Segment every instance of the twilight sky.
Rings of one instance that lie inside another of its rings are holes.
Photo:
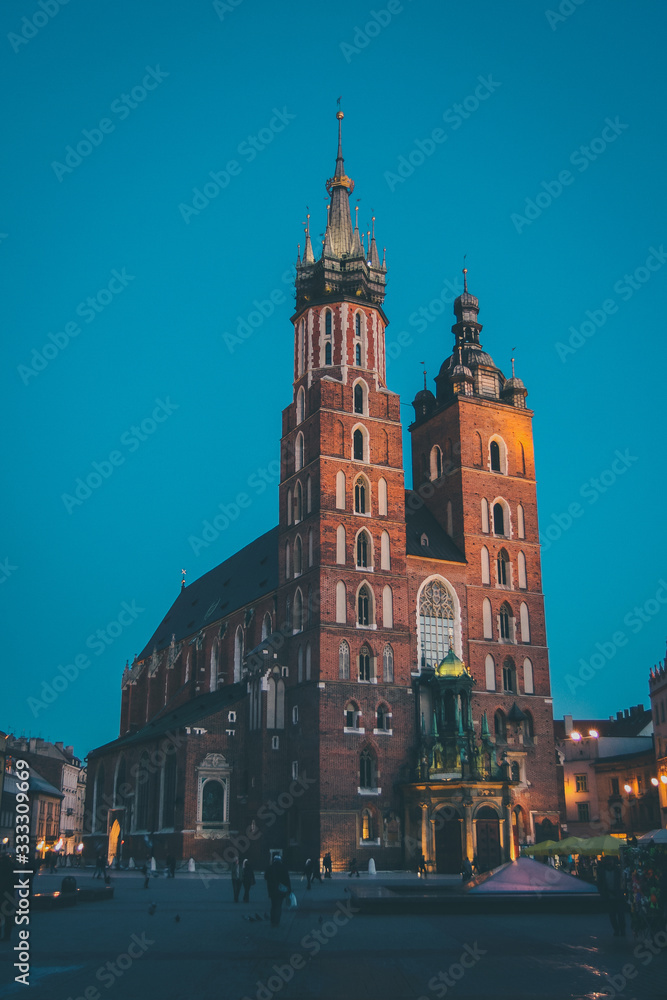
[[[664,511],[664,326],[666,277],[664,7],[648,0],[566,0],[545,8],[545,0],[444,2],[440,0],[276,4],[270,0],[95,0],[6,0],[0,12],[0,71],[5,119],[0,224],[4,318],[5,477],[0,565],[4,653],[0,729],[62,740],[80,755],[118,735],[121,673],[177,596],[183,566],[190,582],[277,522],[277,464],[281,410],[291,399],[291,271],[308,205],[316,245],[327,218],[324,182],[335,166],[336,98],[343,95],[345,171],[354,179],[363,229],[374,212],[379,246],[387,246],[389,386],[401,394],[406,429],[424,360],[431,379],[451,350],[452,298],[466,253],[470,288],[480,299],[483,344],[508,375],[512,350],[533,407],[544,577],[555,714],[604,716],[648,698],[648,669],[664,655],[667,617]],[[215,540],[200,546],[203,526],[243,491],[253,500]]]

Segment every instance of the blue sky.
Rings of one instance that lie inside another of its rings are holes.
[[[401,394],[406,428],[424,359],[431,377],[451,350],[451,306],[440,308],[444,282],[457,282],[466,253],[470,288],[480,298],[484,345],[506,372],[513,347],[535,420],[546,608],[556,714],[605,715],[648,698],[647,671],[664,653],[667,630],[664,536],[663,334],[667,269],[663,47],[667,14],[648,0],[544,4],[418,0],[279,5],[265,0],[142,2],[7,0],[0,13],[0,81],[6,97],[0,228],[4,316],[5,478],[1,582],[5,654],[0,728],[71,742],[80,755],[118,735],[120,675],[177,595],[183,566],[191,581],[276,522],[279,417],[291,394],[292,339],[290,273],[308,204],[316,242],[326,222],[324,181],[334,171],[336,98],[343,95],[345,168],[354,179],[363,228],[375,213],[379,245],[388,247],[389,385]],[[213,543],[195,554],[190,539],[241,491],[253,501]],[[238,336],[239,323],[273,296],[273,308],[247,339]],[[100,485],[76,498],[76,483],[94,472]]]

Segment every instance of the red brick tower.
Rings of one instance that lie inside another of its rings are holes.
[[[399,400],[385,385],[385,319],[383,308],[386,267],[379,257],[373,230],[365,247],[357,225],[352,227],[349,198],[355,184],[344,172],[339,111],[339,143],[334,176],[326,183],[331,200],[322,255],[315,261],[308,228],[303,256],[297,261],[293,401],[283,413],[282,468],[280,491],[280,584],[277,611],[292,625],[287,715],[296,708],[300,723],[287,732],[295,765],[320,778],[315,794],[308,793],[313,815],[301,817],[301,839],[315,852],[330,850],[337,860],[357,854],[360,858],[396,843],[389,863],[400,864],[399,803],[395,786],[413,735],[413,708],[409,692],[411,663],[406,596],[405,502]]]
[[[454,349],[436,377],[437,396],[424,389],[414,400],[416,419],[411,428],[414,487],[442,526],[446,527],[467,559],[466,587],[467,625],[463,644],[464,658],[475,682],[472,706],[476,721],[486,712],[491,735],[515,782],[512,791],[512,820],[515,843],[542,834],[555,819],[554,808],[556,803],[552,708],[541,577],[531,411],[525,406],[526,388],[514,375],[507,380],[480,344],[479,300],[468,292],[466,270],[464,292],[455,302]]]

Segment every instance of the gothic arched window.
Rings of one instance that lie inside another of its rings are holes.
[[[373,754],[369,749],[364,749],[360,756],[360,787],[366,789],[374,789],[377,785],[377,771],[376,760]]]
[[[360,338],[361,336],[361,314],[357,312],[355,316],[355,337]]]
[[[495,503],[493,509],[493,526],[495,535],[505,536],[505,512],[502,503]]]
[[[332,346],[330,342],[325,343],[325,365],[329,367],[332,363]]]
[[[356,460],[364,460],[364,436],[362,431],[358,428],[354,431],[353,438],[353,458]]]
[[[339,679],[349,679],[350,675],[350,649],[348,643],[344,640],[340,643],[339,650]]]
[[[384,648],[383,655],[383,681],[386,683],[394,683],[394,655],[391,645],[387,644]]]
[[[332,314],[331,310],[327,310],[325,314],[325,334],[326,338],[331,338],[332,334]]]
[[[499,551],[497,558],[497,574],[498,586],[503,587],[508,586],[510,578],[509,563],[509,557],[507,552],[504,548]]]
[[[517,688],[516,681],[516,669],[514,661],[511,657],[507,657],[504,661],[503,666],[503,691],[507,693],[516,693]]]
[[[372,597],[369,586],[365,584],[359,590],[357,602],[357,621],[359,625],[366,626],[371,625],[373,616],[372,601]]]
[[[505,641],[509,642],[513,641],[512,631],[513,617],[512,611],[510,605],[506,602],[501,605],[499,615],[500,635],[501,641]]]
[[[507,739],[506,732],[506,718],[504,712],[501,710],[497,710],[494,716],[494,725],[496,741],[499,743],[506,743]]]
[[[421,666],[436,666],[445,656],[452,645],[455,614],[455,607],[453,595],[441,580],[431,580],[422,590],[419,602],[420,638],[421,646]]]
[[[234,657],[234,682],[236,683],[241,680],[241,674],[244,651],[244,639],[242,627],[238,626],[235,634]]]
[[[355,365],[360,368],[362,364],[361,353],[361,346],[358,342],[355,347]]]
[[[357,567],[366,568],[371,564],[371,541],[366,531],[362,530],[357,537],[356,552],[356,563]]]
[[[362,475],[356,480],[354,489],[355,503],[355,512],[362,514],[370,513],[369,498],[369,490],[367,480]]]
[[[500,448],[498,443],[495,439],[490,442],[490,458],[491,470],[497,472],[501,472],[500,457]]]
[[[354,388],[354,412],[360,414],[364,414],[364,394],[362,385],[358,382]]]
[[[373,672],[372,657],[370,649],[366,646],[363,646],[359,655],[359,681],[370,682],[373,678]]]

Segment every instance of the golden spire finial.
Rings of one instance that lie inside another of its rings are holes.
[[[425,362],[423,361],[418,362],[423,366],[424,366],[423,372],[424,386],[424,390],[428,389],[427,388],[427,383],[426,379],[427,371],[425,367]]]

